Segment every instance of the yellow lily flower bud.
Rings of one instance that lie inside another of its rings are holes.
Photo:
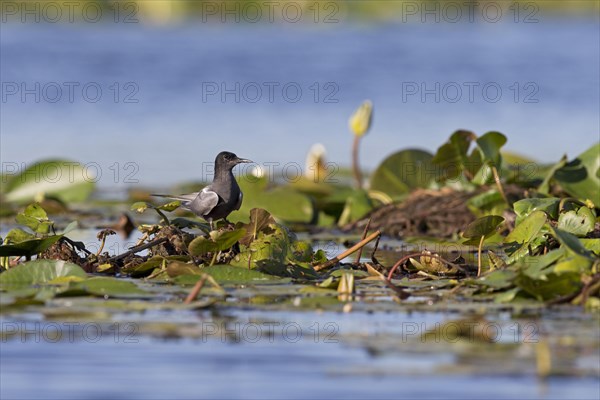
[[[371,126],[373,106],[371,100],[365,100],[360,106],[351,117],[349,120],[349,127],[351,131],[357,136],[362,136],[367,133]]]

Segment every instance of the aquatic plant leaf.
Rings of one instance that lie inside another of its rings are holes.
[[[78,282],[70,285],[69,290],[81,289],[90,294],[100,296],[120,297],[135,296],[147,294],[150,293],[139,288],[135,283],[121,279],[106,277],[93,277],[80,282]]]
[[[139,213],[142,213],[151,207],[148,203],[141,201],[140,202],[136,202],[131,205],[130,209],[131,211],[135,211]]]
[[[503,217],[495,215],[491,215],[489,216],[481,217],[470,223],[465,229],[462,234],[466,238],[475,238],[488,237],[495,233],[498,226],[505,221]]]
[[[291,223],[308,223],[312,222],[316,215],[314,204],[310,197],[295,190],[290,186],[279,186],[273,189],[265,190],[262,185],[261,181],[255,183],[250,179],[237,179],[241,189],[244,193],[244,200],[240,209],[231,213],[228,219],[233,222],[238,222],[249,223],[249,212],[255,208],[261,208],[267,210],[271,215],[279,220]]]
[[[592,264],[592,261],[586,258],[575,256],[560,261],[556,263],[553,267],[553,272],[558,275],[565,273],[578,273],[576,274],[588,273],[589,275]]]
[[[252,241],[256,239],[259,233],[268,230],[272,230],[268,227],[276,223],[270,213],[264,209],[258,208],[253,208],[250,212],[250,222],[244,225],[246,232],[244,236],[239,240],[240,244],[248,246]]]
[[[502,160],[500,149],[507,141],[506,136],[498,132],[493,132],[488,132],[475,140],[476,142],[480,151],[481,151],[483,157],[483,161],[489,163],[495,167],[500,168]]]
[[[506,207],[506,203],[501,195],[495,187],[491,189],[481,193],[470,198],[467,203],[468,208],[475,216],[496,215],[501,214]]]
[[[37,260],[30,261],[12,268],[0,274],[0,285],[25,285],[46,283],[58,277],[73,276],[87,278],[87,275],[82,268],[75,264],[59,260]]]
[[[442,179],[448,179],[455,178],[459,176],[469,163],[468,151],[472,141],[476,139],[476,135],[472,132],[464,130],[458,130],[452,134],[448,141],[440,147],[438,149],[432,160],[433,163],[439,166],[443,169],[444,173]]]
[[[172,278],[177,276],[184,275],[201,275],[201,271],[199,267],[193,264],[183,262],[175,261],[171,261],[167,266],[167,272],[168,276]]]
[[[561,168],[554,173],[554,178],[567,193],[574,197],[584,200],[589,199],[593,201],[596,205],[600,204],[600,177],[597,176],[597,172],[600,167],[600,143],[597,143]]]
[[[559,215],[557,228],[561,229],[574,235],[580,237],[584,237],[590,232],[594,230],[595,222],[595,216],[589,208],[582,206],[576,211],[572,210],[562,213]]]
[[[246,233],[246,228],[241,228],[230,231],[214,231],[210,232],[210,237],[212,241],[216,243],[216,247],[217,251],[221,251],[226,250],[230,248],[242,238]]]
[[[585,248],[580,240],[574,235],[568,232],[552,227],[551,229],[554,235],[559,241],[563,245],[572,253],[593,260],[595,257]]]
[[[16,218],[16,222],[22,225],[29,227],[33,231],[38,233],[45,234],[49,232],[50,228],[54,223],[48,219],[46,211],[43,209],[39,203],[33,203],[28,205],[22,213],[17,214]]]
[[[537,210],[544,211],[550,218],[554,219],[558,219],[558,210],[560,199],[556,198],[532,198],[530,199],[523,199],[518,201],[513,204],[513,208],[518,217],[516,222],[519,223],[520,219],[527,217],[532,212]]]
[[[370,211],[373,209],[373,205],[367,191],[363,190],[356,190],[353,194],[346,199],[345,205],[338,222],[338,226],[343,226],[351,222],[358,220],[366,215]]]
[[[243,228],[230,231],[211,231],[209,237],[200,236],[191,241],[188,246],[188,249],[192,255],[197,256],[212,252],[222,251],[230,248],[241,239],[247,231]]]
[[[515,271],[509,270],[495,270],[477,279],[472,280],[472,282],[478,285],[485,286],[495,289],[505,289],[513,286],[513,281],[516,275]]]
[[[580,241],[584,247],[586,249],[591,251],[597,255],[598,256],[600,256],[600,239],[596,238],[583,238],[585,239],[580,239]]]
[[[36,163],[10,179],[5,188],[6,196],[6,201],[19,203],[30,202],[41,193],[45,195],[54,197],[61,201],[66,203],[73,202],[80,202],[86,200],[93,191],[95,187],[95,176],[90,176],[90,172],[80,163],[67,160],[49,160]]]
[[[229,265],[214,265],[201,269],[201,271],[210,275],[219,283],[244,283],[277,280],[281,278],[246,268]]]
[[[541,301],[545,301],[577,293],[583,285],[580,278],[580,273],[576,272],[566,272],[558,274],[551,272],[539,278],[534,278],[523,273],[518,274],[515,280],[515,284],[524,291]]]
[[[550,190],[550,183],[556,171],[562,168],[566,165],[568,160],[565,154],[561,159],[548,170],[542,182],[538,188],[538,192],[545,195],[548,195]]]
[[[511,243],[515,242],[521,244],[530,242],[533,238],[537,236],[544,225],[547,221],[547,216],[545,212],[538,210],[532,212],[516,226],[514,230],[505,238],[504,243]]]
[[[20,241],[20,242],[12,244],[6,244],[0,245],[0,257],[15,256],[32,256],[40,253],[46,250],[61,239],[62,235],[53,235],[42,238],[38,238]]]
[[[4,243],[10,244],[13,243],[19,243],[28,240],[35,239],[36,235],[25,231],[19,228],[14,228],[5,235]]]
[[[412,149],[397,152],[387,157],[377,168],[371,177],[369,189],[385,193],[391,197],[395,198],[407,193],[414,189],[428,187],[430,183],[436,179],[439,172],[439,167],[434,166],[432,162],[433,156],[428,152],[422,150]]]

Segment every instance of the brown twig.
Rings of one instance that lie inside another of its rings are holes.
[[[109,258],[107,262],[112,262],[120,260],[130,255],[162,243],[169,239],[166,237],[162,237],[154,240],[145,244],[133,247],[128,251],[119,255]]]
[[[361,248],[381,235],[381,231],[378,230],[373,233],[353,246],[337,256],[330,260],[322,264],[315,266],[314,269],[315,271],[319,271],[332,266],[355,252]]]
[[[438,255],[432,254],[424,254],[422,252],[414,253],[406,255],[399,259],[393,266],[388,274],[387,280],[391,282],[393,274],[397,268],[409,259],[414,257],[423,256],[434,258],[439,260],[445,263],[450,266],[455,268],[466,274],[468,273],[460,266],[456,264],[446,260]]]
[[[361,241],[365,239],[368,233],[369,228],[371,221],[370,217],[366,224],[362,234]],[[362,252],[363,248],[362,247],[358,250],[354,264],[356,266],[358,266],[360,264],[360,260],[362,255]]]
[[[204,274],[201,278],[195,285],[192,289],[188,296],[186,298],[184,302],[184,304],[189,304],[194,301],[200,292],[205,283],[209,276],[208,274]]]

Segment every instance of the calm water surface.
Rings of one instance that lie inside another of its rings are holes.
[[[1,153],[3,162],[30,163],[38,159],[59,156],[93,164],[101,173],[99,184],[108,187],[117,184],[167,184],[184,180],[209,178],[212,171],[203,162],[211,163],[218,150],[230,149],[261,164],[273,162],[279,167],[291,162],[303,165],[306,152],[316,141],[326,145],[329,161],[348,166],[351,139],[347,127],[347,117],[364,98],[373,99],[376,109],[373,129],[363,142],[362,157],[364,166],[371,169],[394,150],[413,146],[434,151],[456,128],[469,128],[480,134],[492,129],[509,135],[508,149],[548,163],[559,159],[565,152],[574,157],[599,139],[599,21],[592,19],[558,20],[540,15],[539,23],[396,24],[365,26],[344,22],[316,28],[290,26],[186,24],[159,28],[137,24],[45,25],[3,24],[0,38],[2,82],[33,88],[39,83],[40,102],[32,95],[6,95],[2,102]],[[68,85],[75,85],[71,100]]]

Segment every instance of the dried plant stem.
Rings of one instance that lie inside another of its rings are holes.
[[[371,221],[371,219],[369,218],[363,231],[362,238],[361,236],[361,241],[365,239],[368,233],[369,228]],[[355,263],[354,263],[357,267],[360,263],[360,259],[362,255],[362,252],[363,248],[361,247],[358,251],[356,256]]]
[[[108,262],[110,262],[117,261],[126,257],[130,255],[162,243],[168,240],[167,236],[157,239],[142,245],[133,247],[128,251],[119,255],[113,257],[108,260]]]
[[[363,247],[370,242],[374,240],[381,235],[381,232],[378,230],[373,233],[339,255],[328,261],[322,264],[318,265],[314,267],[315,271],[319,271],[334,265],[343,259],[347,257]]]
[[[190,292],[186,298],[184,302],[184,304],[189,304],[196,299],[201,290],[209,276],[208,274],[203,274],[203,275],[200,279],[195,285]]]

